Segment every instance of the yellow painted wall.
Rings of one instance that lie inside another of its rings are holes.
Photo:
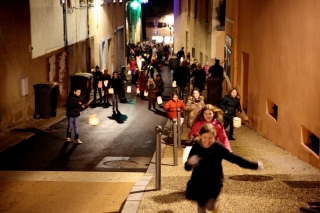
[[[195,0],[182,0],[180,8],[179,1],[175,1],[174,6],[174,33],[175,37],[174,44],[174,50],[175,52],[179,51],[182,46],[184,49],[186,55],[189,51],[191,55],[191,62],[195,58],[200,62],[204,64],[207,55],[210,64],[212,64],[214,59],[217,55],[217,51],[216,47],[217,43],[217,34],[219,35],[215,28],[218,24],[216,17],[217,16],[215,8],[219,6],[219,0],[214,0],[203,2],[198,2],[197,17],[195,17]],[[204,53],[202,61],[200,61],[200,52]],[[192,48],[195,48],[195,53],[194,57],[192,57]],[[209,9],[208,16],[206,16],[206,11]],[[186,36],[186,32],[188,32],[188,39]],[[190,8],[190,14],[188,11],[189,6]],[[224,50],[218,50],[219,52]],[[188,4],[190,1],[190,6]]]
[[[314,153],[305,145],[307,138],[303,133],[313,133],[320,138],[320,104],[318,92],[320,88],[320,63],[318,59],[320,51],[320,44],[318,40],[320,33],[318,22],[320,18],[320,2],[316,0],[309,0],[308,3],[298,0],[270,0],[266,1],[246,0],[229,0],[227,4],[227,18],[234,20],[233,16],[238,18],[233,36],[235,46],[234,63],[240,65],[232,68],[235,75],[234,82],[240,81],[240,92],[242,96],[247,96],[249,126],[268,139],[303,160],[319,168],[320,164],[319,156]],[[278,105],[278,116],[276,121],[268,112],[268,102]],[[243,95],[243,89],[246,79],[243,66],[247,66],[248,74],[247,80],[248,93]],[[228,24],[226,33],[231,32],[232,25]]]

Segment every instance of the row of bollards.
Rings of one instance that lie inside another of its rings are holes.
[[[181,118],[181,110],[182,109],[178,108],[177,113],[177,119],[172,119],[173,125],[173,156],[174,166],[178,166],[178,152],[177,147],[181,148],[181,135],[182,131]],[[162,127],[158,125],[158,126],[155,127],[156,135],[156,190],[160,190],[161,188],[161,145]]]

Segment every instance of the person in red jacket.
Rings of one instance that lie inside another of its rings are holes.
[[[170,137],[172,136],[173,128],[173,119],[177,119],[177,109],[180,108],[181,110],[185,110],[186,108],[185,103],[181,100],[178,97],[178,96],[177,92],[173,92],[171,100],[168,101],[164,106],[164,110],[167,111],[168,118],[169,118],[171,122],[170,123],[170,129],[171,131],[169,135]]]
[[[223,111],[219,108],[210,104],[206,104],[198,115],[196,119],[192,125],[192,128],[188,135],[191,141],[194,141],[199,135],[200,130],[203,125],[206,124],[212,124],[215,128],[216,133],[215,136],[215,140],[220,141],[218,142],[222,143],[231,153],[232,151],[231,147],[223,125]]]
[[[145,71],[141,71],[141,72],[138,78],[138,84],[140,92],[140,98],[143,99],[144,99],[144,92],[147,88],[147,85],[148,79],[145,73]]]

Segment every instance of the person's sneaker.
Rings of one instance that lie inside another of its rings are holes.
[[[71,142],[71,138],[68,137],[67,140],[67,142]]]
[[[74,142],[74,143],[81,144],[82,144],[82,141],[80,139],[76,139]]]
[[[228,137],[228,140],[236,140],[236,139],[232,137]]]

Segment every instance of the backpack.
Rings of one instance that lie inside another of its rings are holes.
[[[154,73],[153,74],[153,79],[155,80],[157,75],[159,74],[156,68],[151,65],[150,64],[148,68],[147,77],[148,75],[150,79],[151,78],[149,74],[151,69],[153,68]]]

